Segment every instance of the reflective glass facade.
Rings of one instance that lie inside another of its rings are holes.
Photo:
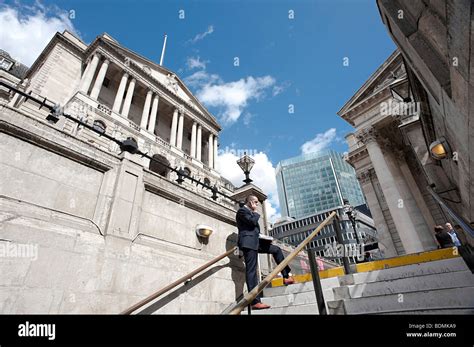
[[[365,200],[354,170],[343,158],[342,154],[331,150],[320,153],[311,153],[281,161],[277,166],[276,171],[277,186],[282,217],[300,218],[343,205],[343,198],[348,199],[350,204],[354,206],[365,204]]]

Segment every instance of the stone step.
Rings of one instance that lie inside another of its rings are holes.
[[[301,283],[297,283],[292,285],[275,287],[274,288],[270,287],[265,288],[263,292],[263,296],[268,297],[281,295],[285,295],[293,293],[297,293],[310,291],[314,292],[313,285],[312,281]],[[339,281],[337,277],[330,277],[332,278],[321,279],[321,285],[324,290],[333,288],[339,286]]]
[[[452,272],[465,271],[469,269],[461,257],[457,257],[455,258],[445,259],[408,265],[380,270],[376,270],[368,272],[363,272],[342,276],[341,276],[339,280],[342,285],[360,284],[372,282],[376,282],[413,277],[431,274],[435,274]]]
[[[292,293],[285,295],[274,296],[268,297],[262,297],[261,301],[266,304],[270,305],[273,307],[281,307],[299,305],[303,305],[312,304],[316,303],[316,297],[314,291],[306,291],[308,292],[296,293]]]
[[[329,314],[368,314],[381,313],[404,312],[420,310],[469,309],[474,309],[474,287],[466,287],[462,288],[454,288],[393,294],[331,301],[327,302],[327,305]]]
[[[273,307],[269,309],[263,310],[252,310],[251,315],[288,315],[295,314],[293,315],[306,314],[319,314],[317,305],[315,304],[301,305],[295,305],[283,307]],[[244,310],[241,314],[246,315],[248,311]]]
[[[469,271],[458,271],[452,272],[431,274],[383,281],[371,282],[360,284],[337,287],[333,289],[335,300],[384,295],[440,289],[470,287],[474,287],[474,275]]]

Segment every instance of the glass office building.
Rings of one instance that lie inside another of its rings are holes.
[[[343,199],[347,199],[351,205],[358,206],[366,203],[354,169],[343,159],[343,155],[332,150],[322,152],[306,154],[296,157],[281,161],[277,166],[276,171],[277,186],[281,212],[282,217],[300,218],[311,215],[343,205]]]

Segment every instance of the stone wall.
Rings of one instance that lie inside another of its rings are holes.
[[[234,220],[235,210],[180,186],[144,168],[141,159],[127,154],[120,156],[99,149],[84,141],[14,109],[0,105],[1,166],[0,171],[0,254],[2,258],[0,264],[0,313],[118,313],[147,296],[195,269],[235,245],[236,229]],[[191,280],[159,298],[147,309],[147,313],[220,313],[243,292],[245,278],[242,261],[233,255],[222,260]],[[208,224],[214,231],[208,242],[201,242],[195,235],[196,224]],[[28,249],[30,253],[20,253],[21,249]]]

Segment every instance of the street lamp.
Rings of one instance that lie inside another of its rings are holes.
[[[408,80],[405,78],[398,78],[393,81],[389,86],[389,88],[391,92],[393,98],[397,100],[405,103],[413,101],[412,100],[410,94],[410,90]]]
[[[344,206],[343,207],[343,211],[347,216],[352,225],[353,230],[355,234],[357,244],[361,244],[357,233],[356,227],[356,223],[357,211],[352,205],[350,205],[348,200],[347,199],[343,199]]]
[[[246,179],[242,181],[248,184],[253,181],[249,178],[249,176],[250,172],[254,165],[255,161],[249,156],[244,151],[244,156],[240,158],[237,162],[239,166],[243,171],[246,177]]]

